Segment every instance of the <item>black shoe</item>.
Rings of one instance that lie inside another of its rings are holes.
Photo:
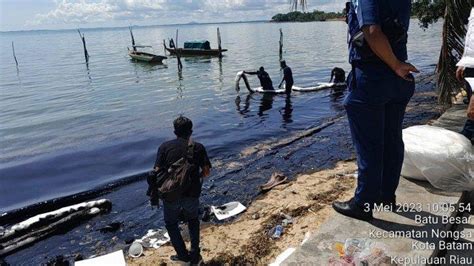
[[[376,203],[378,205],[384,207],[384,209],[389,209],[391,211],[395,212],[396,210],[396,199],[395,197],[389,200],[382,200]]]
[[[191,260],[191,265],[195,265],[198,266],[202,264],[203,259],[201,255],[200,254],[197,260]]]
[[[184,258],[180,257],[177,255],[172,255],[171,257],[170,255],[170,260],[177,263],[181,263],[186,264],[190,262],[190,259],[188,258]]]
[[[365,211],[363,207],[359,206],[355,201],[353,197],[352,199],[346,202],[334,202],[332,205],[335,211],[343,215],[360,220],[367,221],[371,221],[369,220],[373,219],[372,210],[368,211]]]

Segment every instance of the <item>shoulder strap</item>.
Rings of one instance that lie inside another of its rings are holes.
[[[187,159],[192,160],[193,160],[194,154],[194,148],[195,144],[190,137],[188,141],[187,153],[186,155]]]

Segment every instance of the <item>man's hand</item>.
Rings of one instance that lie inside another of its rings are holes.
[[[465,68],[463,66],[459,66],[456,71],[456,77],[458,81],[462,82],[464,78],[464,72]]]
[[[419,73],[419,72],[416,67],[411,64],[403,62],[398,62],[394,68],[395,69],[393,69],[398,76],[404,79],[409,81],[413,81],[413,79],[408,76],[413,72],[415,73]]]
[[[413,72],[418,73],[419,71],[412,65],[408,63],[401,62],[395,55],[389,42],[386,36],[379,25],[370,25],[362,28],[364,38],[367,42],[374,53],[394,71],[397,75],[406,80],[413,80],[408,76]]]
[[[468,108],[467,115],[469,119],[474,120],[474,96],[471,96],[470,103]]]
[[[201,178],[204,178],[209,176],[210,174],[210,168],[207,164],[206,166],[203,166],[202,169],[201,174]]]

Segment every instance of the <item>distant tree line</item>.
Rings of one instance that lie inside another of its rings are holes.
[[[339,19],[344,18],[344,14],[343,12],[337,13],[339,12],[328,12],[328,13],[321,11],[315,10],[312,12],[303,12],[295,11],[284,14],[280,13],[272,17],[272,21],[275,22],[302,22],[321,21],[325,21],[329,19]]]

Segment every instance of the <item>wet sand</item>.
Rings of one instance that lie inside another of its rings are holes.
[[[224,263],[235,264],[249,263],[254,264],[267,264],[272,262],[275,257],[289,247],[296,247],[302,242],[306,234],[315,231],[329,216],[331,204],[334,200],[350,198],[355,184],[354,174],[356,167],[354,161],[338,162],[334,168],[297,176],[293,181],[276,187],[267,193],[259,196],[248,207],[247,211],[238,217],[235,221],[221,225],[204,225],[201,234],[201,245],[204,262],[209,265],[220,265]],[[170,244],[157,249],[149,249],[145,251],[144,256],[135,259],[129,258],[128,265],[155,265],[171,263],[169,256],[174,255],[174,251]],[[278,239],[272,239],[269,235],[270,230],[284,219],[283,214],[293,216],[293,224],[286,226],[283,235]]]

